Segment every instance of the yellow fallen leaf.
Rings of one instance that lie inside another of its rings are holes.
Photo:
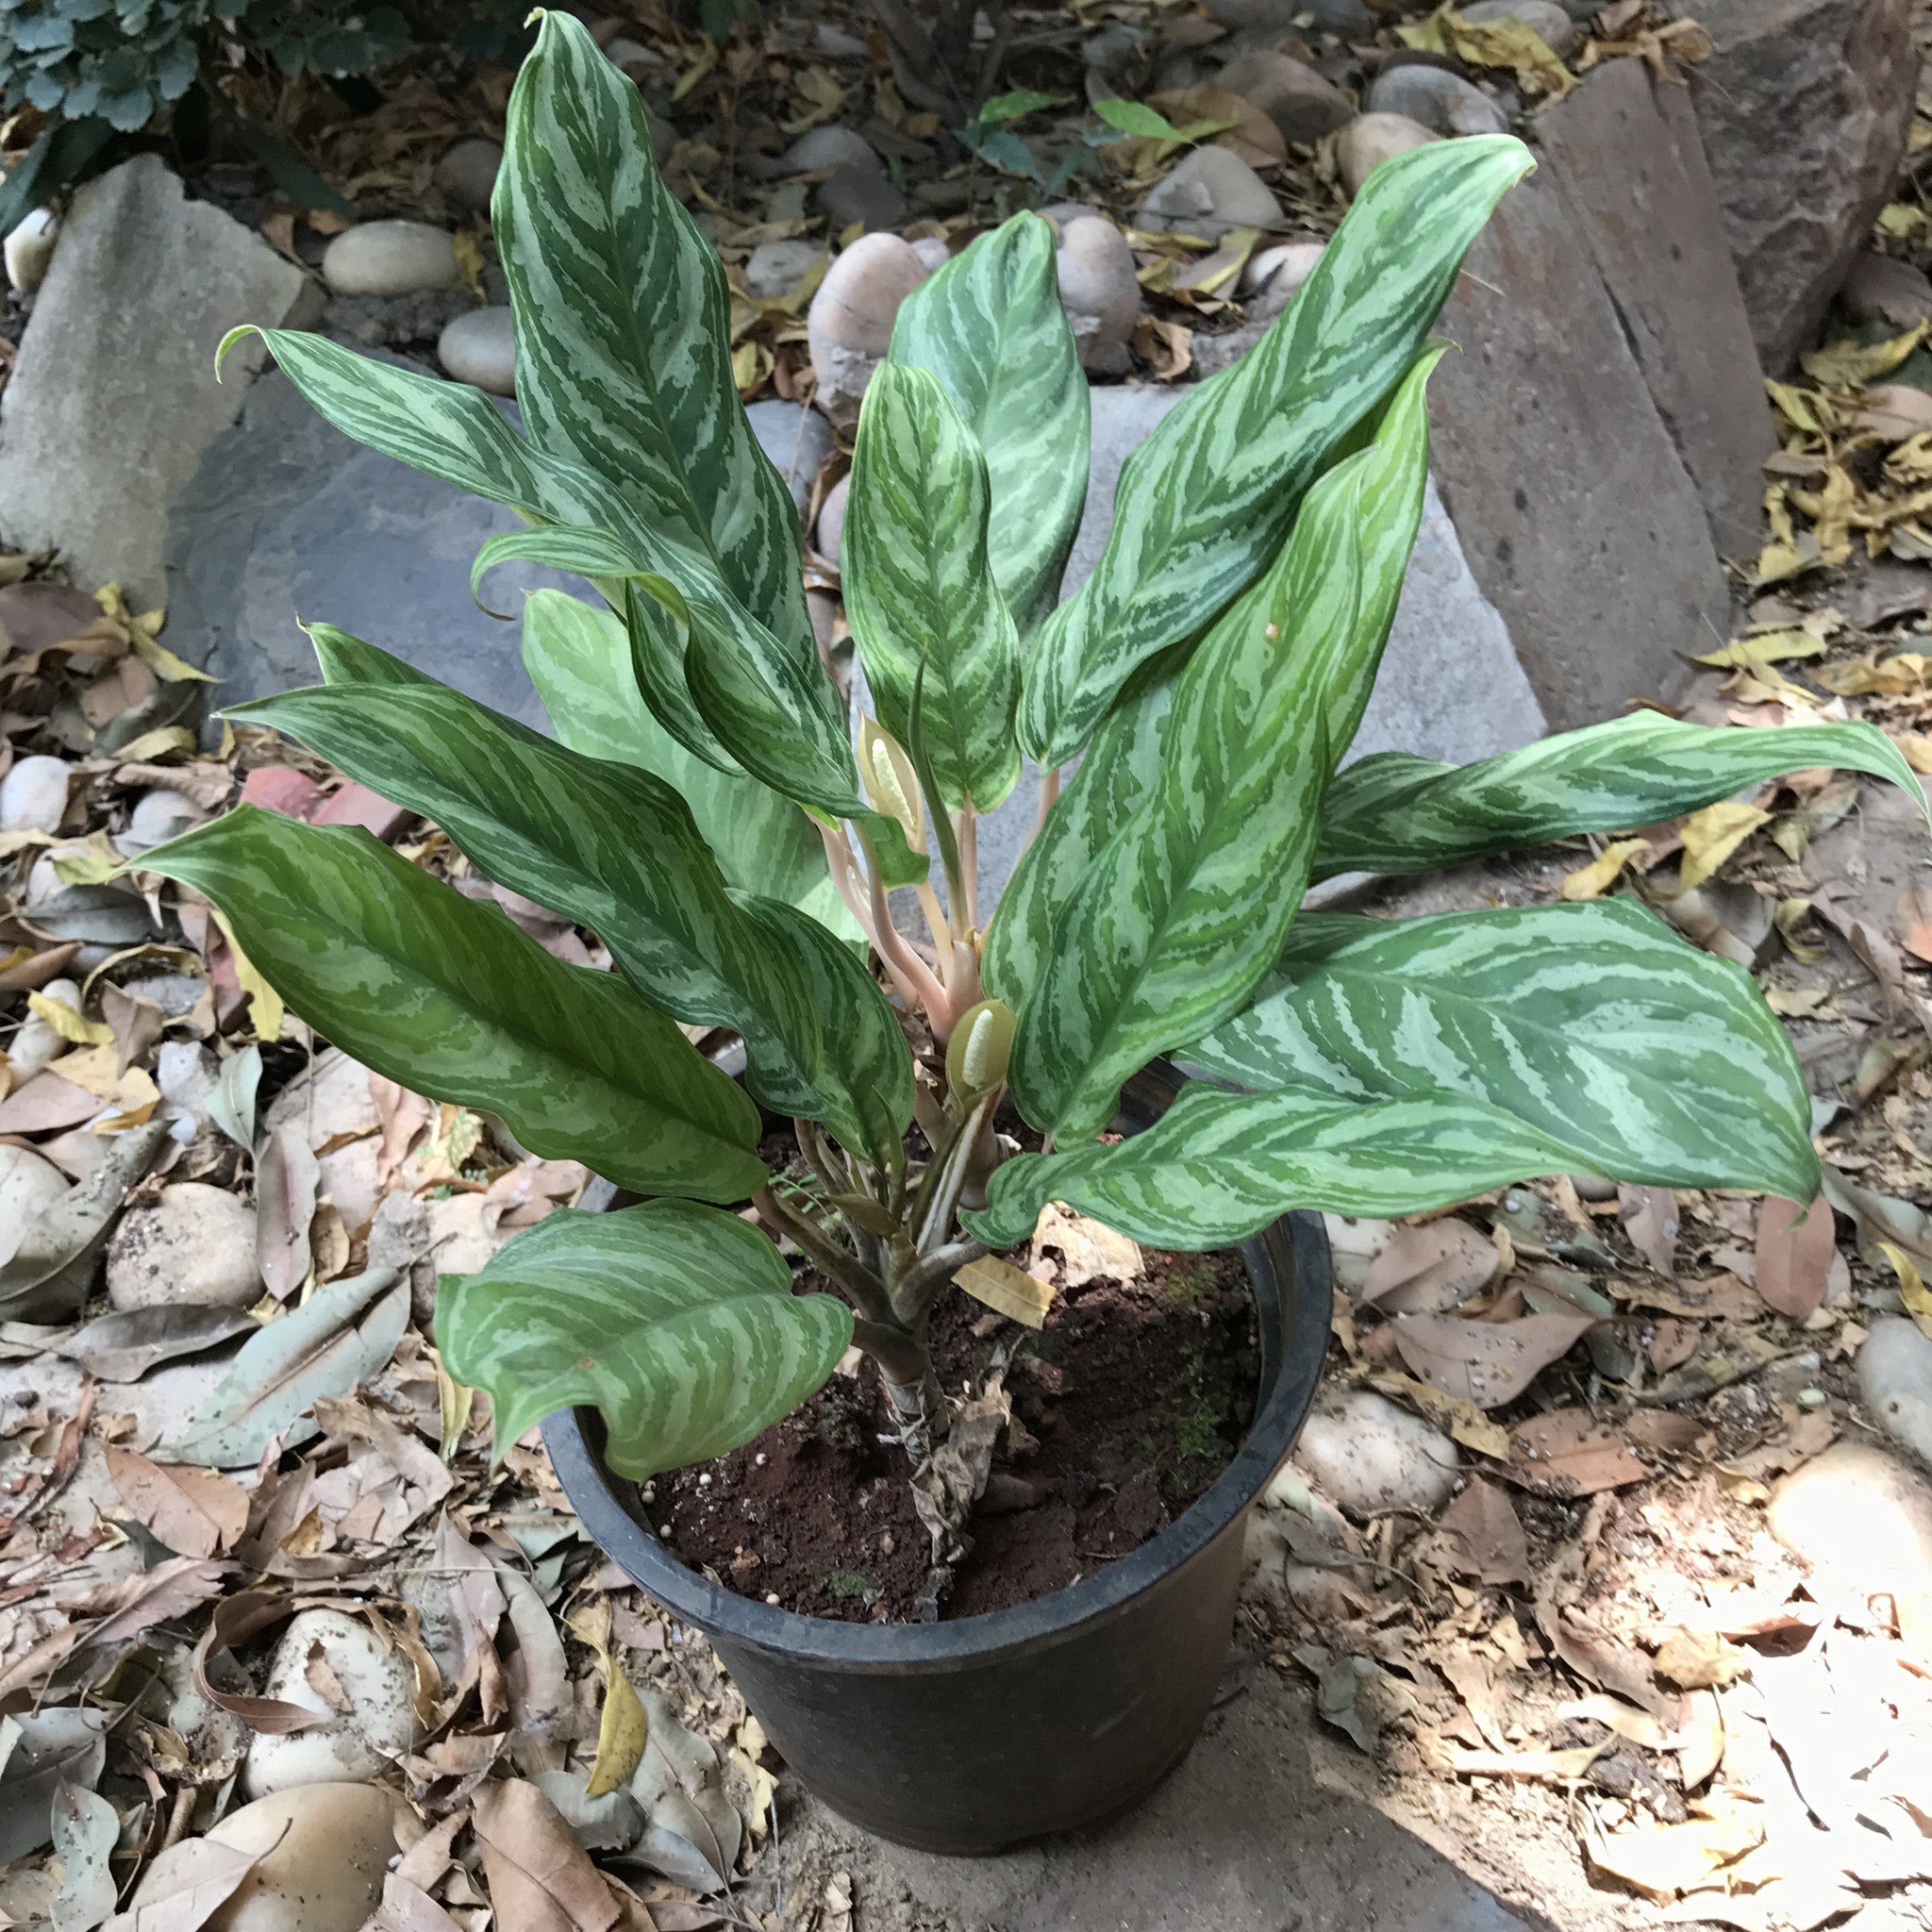
[[[1650,841],[1640,838],[1612,841],[1594,860],[1567,874],[1559,883],[1558,891],[1561,900],[1574,902],[1597,899],[1617,881],[1626,862],[1636,856],[1650,849]]]
[[[1504,1752],[1465,1748],[1442,1739],[1431,1739],[1432,1753],[1444,1769],[1464,1774],[1504,1776],[1545,1782],[1572,1782],[1584,1778],[1594,1759],[1609,1746],[1609,1738],[1596,1744],[1564,1749]]]
[[[1921,1331],[1932,1339],[1932,1290],[1928,1290],[1915,1263],[1903,1250],[1890,1242],[1881,1241],[1877,1244],[1891,1265],[1898,1279],[1905,1307]]]
[[[955,1273],[953,1279],[970,1297],[1011,1320],[1036,1330],[1041,1329],[1055,1292],[1052,1287],[999,1257],[986,1257],[972,1261]]]
[[[1684,858],[1680,870],[1681,889],[1687,891],[1706,881],[1754,832],[1768,822],[1772,814],[1755,806],[1726,799],[1691,815],[1684,824],[1682,835]]]
[[[250,999],[252,1019],[258,1038],[264,1042],[279,1041],[286,1010],[281,997],[255,967],[239,944],[225,914],[211,904],[210,912],[230,949],[239,984]]]
[[[125,868],[126,860],[109,845],[103,832],[92,836],[82,851],[66,853],[53,858],[53,870],[65,884],[94,886],[105,884],[116,877]]]
[[[1835,389],[1857,389],[1898,368],[1932,331],[1932,321],[1922,321],[1901,335],[1867,346],[1844,340],[1800,358],[1805,373],[1825,387]]]
[[[1932,739],[1920,734],[1900,734],[1895,741],[1907,762],[1916,773],[1932,774]]]
[[[1500,1460],[1509,1460],[1511,1445],[1508,1430],[1491,1420],[1474,1402],[1466,1397],[1456,1396],[1399,1372],[1383,1371],[1367,1377],[1370,1386],[1382,1393],[1405,1398],[1435,1421],[1448,1427],[1454,1440],[1466,1447]]]
[[[31,1012],[43,1020],[62,1039],[74,1044],[92,1047],[109,1044],[113,1037],[111,1027],[101,1022],[90,1022],[75,1007],[39,991],[29,992],[28,1003]]]
[[[1825,400],[1790,384],[1766,379],[1764,386],[1774,407],[1795,427],[1808,434],[1823,435],[1835,425],[1835,416]]]
[[[153,761],[177,752],[192,751],[196,742],[195,736],[183,725],[164,725],[142,734],[119,749],[116,756],[126,762]]]
[[[1812,675],[1821,685],[1840,695],[1901,695],[1913,693],[1924,687],[1927,669],[1932,667],[1932,658],[1921,653],[1902,652],[1876,662],[1867,660],[1822,666]]]
[[[586,1796],[600,1797],[626,1783],[635,1772],[648,1741],[648,1721],[635,1689],[609,1649],[611,1608],[608,1598],[601,1597],[569,1622],[571,1630],[595,1653],[606,1688],[595,1758],[586,1786]]]
[[[440,1419],[440,1457],[446,1465],[454,1461],[472,1413],[475,1391],[472,1387],[458,1382],[448,1370],[438,1351],[433,1349],[429,1352],[435,1363],[439,1394]]]
[[[1761,1820],[1741,1809],[1730,1815],[1608,1835],[1589,1827],[1585,1842],[1592,1864],[1630,1884],[1657,1903],[1667,1903],[1762,1841],[1765,1833]]]
[[[1530,25],[1512,17],[1481,22],[1468,21],[1451,5],[1445,5],[1423,22],[1397,27],[1398,36],[1410,47],[1456,58],[1474,65],[1512,71],[1534,92],[1562,98],[1577,85],[1575,77]]]
[[[1736,640],[1714,652],[1696,656],[1692,661],[1715,668],[1746,668],[1822,655],[1826,647],[1824,640],[1803,628],[1782,629]]]

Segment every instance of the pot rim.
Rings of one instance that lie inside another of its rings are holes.
[[[738,1594],[706,1578],[675,1557],[625,1501],[623,1490],[637,1488],[607,1468],[598,1447],[603,1423],[594,1407],[558,1410],[543,1421],[542,1434],[558,1478],[586,1530],[645,1591],[676,1615],[712,1634],[831,1668],[924,1670],[958,1668],[962,1662],[1058,1641],[1119,1610],[1229,1530],[1287,1458],[1314,1401],[1327,1350],[1333,1279],[1325,1226],[1319,1213],[1299,1209],[1276,1221],[1241,1247],[1252,1287],[1271,1276],[1294,1313],[1284,1356],[1279,1325],[1262,1322],[1260,1397],[1249,1433],[1227,1468],[1177,1520],[1127,1556],[1048,1595],[998,1611],[927,1624],[853,1624],[808,1616]]]

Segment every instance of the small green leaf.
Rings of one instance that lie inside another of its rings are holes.
[[[1069,105],[1073,95],[1021,89],[991,97],[983,104],[976,115],[976,123],[982,126],[999,125],[1049,108]]]
[[[1186,137],[1165,116],[1150,107],[1119,97],[1112,97],[1093,103],[1093,111],[1110,126],[1126,135],[1160,141],[1180,141]]]
[[[764,1184],[757,1107],[619,976],[558,962],[492,906],[465,898],[358,829],[312,827],[246,806],[143,855],[143,868],[194,887],[225,912],[250,959],[304,1019],[355,1058],[418,1093],[500,1113],[520,1143],[546,1158],[573,1158],[638,1191],[736,1202]]]
[[[654,1202],[601,1216],[562,1209],[511,1240],[475,1274],[441,1277],[436,1325],[438,1346],[453,1375],[491,1393],[497,1456],[549,1413],[575,1405],[597,1406],[608,1427],[607,1458],[616,1473],[640,1482],[666,1469],[722,1455],[758,1435],[824,1382],[852,1340],[853,1315],[831,1294],[794,1295],[789,1271],[771,1241],[735,1216],[675,1202]]]

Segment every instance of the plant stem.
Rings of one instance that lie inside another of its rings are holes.
[[[753,1205],[771,1231],[789,1236],[826,1275],[846,1291],[863,1317],[874,1321],[891,1321],[893,1312],[884,1283],[853,1255],[834,1241],[807,1218],[796,1213],[768,1186],[754,1194]]]
[[[936,976],[916,955],[891,922],[884,883],[874,852],[861,830],[860,839],[866,849],[870,885],[871,918],[866,924],[869,937],[904,998],[924,1009],[937,1039],[942,1041],[949,1035],[953,1014],[947,993]]]
[[[958,867],[962,886],[963,916],[956,919],[955,929],[963,937],[968,937],[978,930],[977,820],[975,811],[970,802],[962,806],[956,824]]]
[[[893,1300],[901,1318],[916,1324],[923,1321],[941,1289],[959,1269],[986,1256],[991,1251],[976,1239],[965,1238],[935,1249],[920,1257],[894,1284]]]

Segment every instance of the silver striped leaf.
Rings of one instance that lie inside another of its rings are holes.
[[[1287,1092],[1239,1095],[1195,1084],[1148,1130],[1114,1144],[1094,1142],[1064,1154],[1018,1156],[993,1172],[986,1209],[960,1214],[970,1231],[997,1252],[1028,1237],[1047,1201],[1061,1202],[1148,1244],[1176,1250],[1216,1249],[1246,1239],[1291,1208],[1315,1208],[1348,1214],[1395,1216],[1436,1208],[1532,1176],[1567,1171],[1574,1158],[1565,1147],[1485,1102],[1455,1094],[1368,1103],[1336,1102],[1332,1096]]]
[[[1199,630],[1272,559],[1308,485],[1411,365],[1468,249],[1500,195],[1532,165],[1527,149],[1510,137],[1496,135],[1433,143],[1398,156],[1373,172],[1307,282],[1258,346],[1223,374],[1199,386],[1128,458],[1120,476],[1112,530],[1091,578],[1040,628],[1027,666],[1018,720],[1021,744],[1043,767],[1061,763],[1088,740],[1136,663]]]
[[[819,1114],[847,1148],[884,1168],[894,1164],[912,1115],[915,1074],[910,1051],[895,1012],[859,958],[802,909],[780,901],[740,895],[741,904],[791,956],[810,986],[824,1030],[825,1052],[817,1081],[821,1098]]]
[[[435,1329],[439,1351],[452,1376],[491,1395],[496,1457],[548,1414],[577,1405],[597,1407],[607,1425],[606,1459],[618,1474],[638,1482],[669,1469],[720,1456],[756,1437],[824,1383],[851,1341],[854,1319],[844,1304],[827,1293],[792,1294],[791,1274],[770,1239],[733,1215],[665,1200],[602,1214],[560,1209],[509,1241],[475,1274],[440,1276]]]
[[[560,741],[582,756],[638,767],[655,774],[681,793],[728,884],[799,907],[849,944],[862,950],[865,938],[830,878],[823,841],[808,816],[791,801],[748,774],[723,773],[693,756],[658,722],[633,681],[631,649],[624,625],[613,613],[555,590],[543,589],[525,599],[522,628],[522,658]]]
[[[246,806],[142,856],[142,867],[203,892],[227,917],[242,949],[297,1014],[359,1061],[432,1099],[497,1111],[521,1143],[545,1158],[572,1158],[635,1191],[726,1203],[743,1199],[769,1179],[756,1154],[760,1120],[753,1102],[619,976],[561,963],[490,905],[468,900],[358,829],[313,827]]]
[[[1324,798],[1315,878],[1354,871],[1403,874],[1461,863],[1489,854],[1587,832],[1636,829],[1707,807],[1757,782],[1809,767],[1829,766],[1890,778],[1926,809],[1924,790],[1895,743],[1868,723],[1832,723],[1774,729],[1700,725],[1641,710],[1458,768],[1399,752],[1373,755],[1339,774]]]
[[[988,566],[989,463],[940,379],[924,369],[885,363],[867,388],[858,425],[841,559],[846,611],[879,721],[902,743],[909,742],[912,691],[923,663],[922,722],[924,746],[944,804],[991,811],[1008,794],[1020,772],[1020,755],[1011,725],[1018,687],[1018,641],[1012,616]]]
[[[1484,1100],[1568,1149],[1574,1168],[1633,1183],[1670,1187],[1749,1188],[1806,1199],[1815,1174],[1807,1091],[1787,1034],[1745,970],[1695,949],[1632,900],[1487,909],[1392,921],[1332,915],[1304,917],[1291,932],[1277,969],[1253,1006],[1181,1053],[1183,1058],[1243,1088],[1326,1094],[1339,1101],[1366,1102],[1452,1092]]]
[[[803,592],[798,517],[787,488],[753,436],[730,370],[730,297],[718,254],[658,175],[642,100],[635,84],[606,58],[587,29],[564,9],[545,11],[512,90],[491,215],[516,323],[518,407],[535,446],[575,458],[618,486],[641,522],[655,532],[684,531],[711,557],[732,596],[761,622],[776,651],[822,688],[821,708],[833,717],[837,693],[821,670]]]
[[[654,1004],[683,1022],[731,1026],[745,1038],[749,1083],[776,1109],[816,1117],[824,1048],[810,985],[793,958],[731,901],[717,865],[678,793],[647,771],[586,758],[391,659],[382,683],[332,683],[279,694],[235,709],[233,715],[274,724],[386,796],[435,821],[487,876],[598,932],[627,978]],[[354,639],[358,669],[388,654]],[[331,641],[340,667],[343,645]]]
[[[1056,928],[1038,983],[1024,996],[1009,1070],[1015,1102],[1027,1119],[1063,1142],[1088,1138],[1112,1117],[1121,1080],[1157,1053],[1240,1011],[1274,963],[1306,886],[1317,831],[1316,806],[1334,766],[1331,733],[1352,732],[1373,682],[1420,516],[1428,459],[1424,389],[1434,354],[1418,358],[1369,447],[1328,472],[1309,492],[1274,567],[1213,629],[1179,673],[1156,784],[1096,860]]]
[[[1084,506],[1090,464],[1090,394],[1058,291],[1054,229],[1037,214],[1021,213],[977,240],[912,291],[901,305],[893,325],[888,361],[928,370],[941,380],[985,454],[991,494],[987,546],[993,578],[1021,629],[1029,631],[1052,607]]]

